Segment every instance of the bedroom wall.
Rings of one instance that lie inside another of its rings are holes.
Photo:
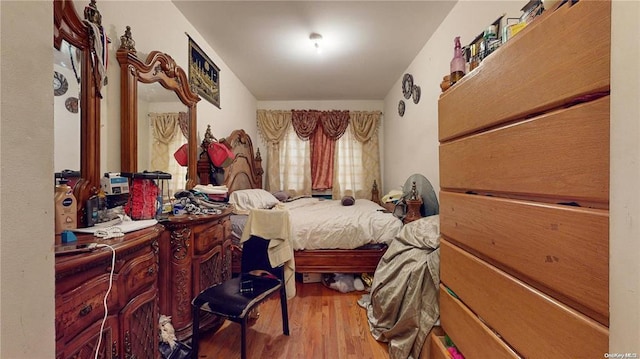
[[[461,0],[456,4],[404,73],[412,73],[415,84],[421,87],[421,100],[415,105],[411,99],[407,100],[402,97],[402,75],[393,85],[384,100],[385,121],[383,122],[385,138],[384,155],[383,190],[385,194],[392,189],[400,189],[411,174],[418,173],[423,174],[431,183],[438,193],[439,186],[437,120],[438,116],[437,103],[441,91],[439,86],[443,77],[449,73],[449,65],[453,54],[454,36],[460,36],[463,46],[470,42],[491,23],[504,13],[509,17],[519,17],[522,6],[526,5],[526,0],[518,1],[469,1]],[[398,115],[398,104],[401,99],[405,100],[406,108],[403,118]]]
[[[98,1],[98,8],[102,15],[103,25],[110,39],[108,66],[108,84],[103,92],[101,134],[101,160],[102,172],[111,171],[119,171],[120,165],[120,70],[115,54],[120,44],[120,38],[124,33],[126,26],[131,26],[131,31],[139,58],[144,59],[152,51],[161,51],[168,54],[188,73],[188,33],[209,57],[220,69],[220,94],[221,109],[215,106],[203,98],[197,105],[198,137],[200,141],[209,124],[215,137],[225,137],[236,129],[243,128],[252,138],[257,136],[257,129],[255,121],[256,99],[209,44],[205,42],[192,25],[188,22],[170,0],[157,0],[152,2],[148,1]],[[88,1],[82,0],[73,0],[77,11],[81,11]]]
[[[52,47],[53,31],[52,26],[53,8],[36,1],[0,1],[0,10],[0,247],[0,358],[55,358],[54,256],[53,252],[54,236],[53,175],[54,167],[54,98],[52,89],[53,63]]]

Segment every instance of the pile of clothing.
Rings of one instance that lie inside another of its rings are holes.
[[[173,214],[219,214],[228,207],[227,203],[212,201],[208,195],[194,190],[188,191],[181,191],[174,194],[175,200],[173,204]]]

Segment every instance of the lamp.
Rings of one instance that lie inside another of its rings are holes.
[[[321,35],[317,33],[311,33],[309,37],[309,39],[313,42],[314,46],[315,47],[317,52],[320,53],[321,51],[320,45],[323,39],[322,35]]]

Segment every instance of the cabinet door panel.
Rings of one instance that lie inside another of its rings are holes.
[[[65,344],[61,345],[62,351],[58,351],[57,358],[72,359],[91,359],[95,358],[95,352],[98,344],[101,325],[101,321],[95,322],[75,337]],[[117,316],[113,315],[107,317],[102,334],[98,358],[115,359],[119,358],[118,345],[118,323]]]
[[[149,290],[132,299],[122,310],[120,314],[121,338],[120,337],[121,349],[124,358],[136,358],[140,359],[145,358],[154,359],[158,357],[158,322],[159,318],[158,311],[158,289],[154,287]]]

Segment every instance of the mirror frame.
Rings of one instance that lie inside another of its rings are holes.
[[[133,39],[130,36],[130,29],[128,25],[126,32],[121,38],[121,44],[116,54],[121,71],[121,171],[133,173],[138,172],[137,164],[138,154],[138,104],[137,100],[138,92],[138,82],[148,84],[159,82],[164,88],[176,93],[182,103],[188,107],[189,124],[188,139],[188,164],[186,189],[192,189],[197,183],[197,111],[196,107],[200,97],[191,90],[187,76],[184,70],[176,64],[175,60],[168,54],[157,51],[151,52],[143,62],[137,57]]]
[[[63,40],[76,47],[82,52],[81,65],[80,103],[81,141],[79,151],[81,152],[80,159],[80,172],[81,176],[74,188],[74,195],[77,201],[77,224],[84,224],[86,201],[92,196],[98,193],[100,186],[100,97],[92,71],[91,56],[92,48],[90,32],[90,27],[84,23],[77,13],[72,0],[53,0],[54,23],[53,42],[55,49],[60,50]]]

